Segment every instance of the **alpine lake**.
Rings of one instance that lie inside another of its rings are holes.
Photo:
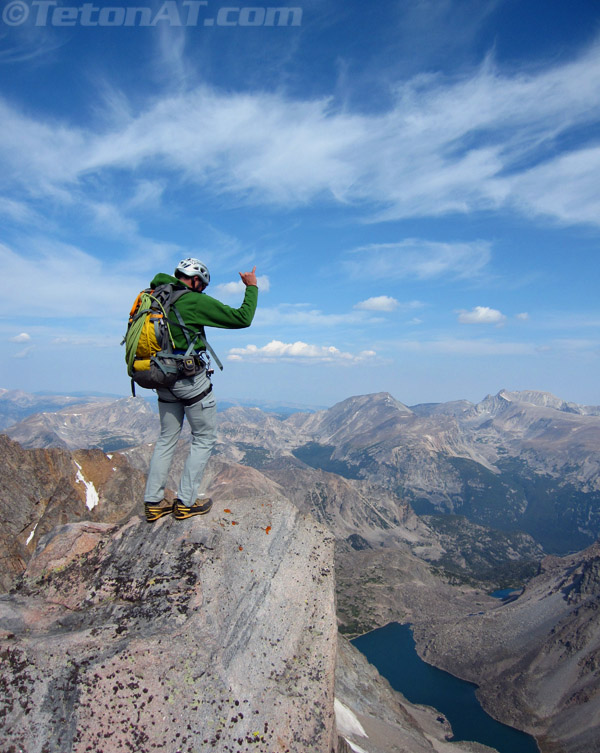
[[[423,661],[417,653],[410,624],[391,623],[356,638],[351,642],[389,682],[394,689],[400,692],[412,703],[433,707],[443,714],[451,724],[453,732],[453,741],[475,741],[496,749],[500,753],[540,753],[535,740],[532,736],[495,720],[483,710],[475,694],[477,686],[458,678]]]

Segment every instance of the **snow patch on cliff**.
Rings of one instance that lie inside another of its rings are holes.
[[[368,737],[368,736],[358,719],[352,710],[338,699],[335,697],[334,706],[336,721],[338,732],[344,736],[349,735],[355,735],[363,737]],[[352,745],[349,740],[348,743]]]
[[[83,483],[86,488],[86,505],[90,511],[99,503],[99,495],[93,483],[94,482],[88,482],[83,475],[81,466],[76,462],[78,470],[76,477],[76,483]]]

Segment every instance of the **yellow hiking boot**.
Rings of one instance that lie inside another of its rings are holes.
[[[178,520],[183,520],[196,515],[203,515],[209,512],[213,504],[212,499],[206,497],[201,499],[197,499],[193,505],[189,507],[185,505],[178,499],[175,500],[173,507],[173,515]]]

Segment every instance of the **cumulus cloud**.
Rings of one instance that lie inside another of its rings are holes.
[[[344,352],[333,346],[320,346],[299,341],[292,343],[285,343],[277,340],[273,340],[266,345],[260,348],[254,345],[249,345],[243,348],[234,348],[229,351],[228,360],[235,361],[245,361],[272,362],[277,361],[338,364],[347,365],[353,365],[375,357],[375,351],[367,350],[357,353]]]
[[[502,314],[499,310],[483,306],[476,306],[470,311],[460,310],[459,312],[458,321],[463,324],[501,324],[506,320],[506,316]]]
[[[397,309],[399,305],[399,301],[392,297],[383,295],[369,298],[356,304],[353,308],[360,310],[374,311],[391,312]]]
[[[530,316],[527,312],[524,312],[516,314],[516,318],[522,321],[526,321],[529,320]]]
[[[240,294],[242,297],[246,287],[240,278],[239,280],[220,284],[214,287],[215,296],[226,299],[239,298]],[[268,292],[270,288],[270,281],[268,276],[265,275],[257,277],[258,287],[261,293]]]
[[[31,336],[27,333],[23,332],[13,337],[11,337],[9,341],[15,343],[22,343],[27,342],[31,340]]]
[[[241,280],[224,283],[215,286],[214,289],[215,295],[225,298],[232,298],[238,296],[239,294],[243,294],[245,286]]]

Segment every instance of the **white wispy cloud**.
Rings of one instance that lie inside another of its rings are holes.
[[[66,334],[53,338],[50,342],[53,348],[63,347],[72,348],[84,347],[105,348],[114,348],[116,344],[115,338],[110,335],[90,335]]]
[[[340,313],[326,313],[307,304],[284,304],[274,307],[259,307],[252,325],[269,326],[282,326],[286,325],[316,328],[354,325],[381,322],[381,317],[376,317],[365,311],[356,310]]]
[[[442,355],[483,357],[488,356],[536,356],[546,353],[570,353],[577,352],[595,358],[600,357],[600,340],[588,338],[558,338],[545,342],[500,341],[489,338],[480,338],[470,339],[448,336],[428,339],[411,339],[399,340],[386,345],[401,351],[412,352],[416,354],[426,354],[430,353]]]
[[[402,351],[406,351],[418,353],[430,353],[450,355],[479,356],[491,356],[532,355],[539,352],[539,347],[532,343],[508,341],[500,342],[489,339],[466,339],[450,337],[442,337],[438,339],[424,340],[403,340],[395,342],[395,347]]]
[[[368,113],[336,108],[330,99],[302,100],[267,92],[233,93],[213,90],[206,86],[156,98],[134,111],[120,103],[112,114],[106,111],[96,127],[74,127],[70,123],[31,116],[0,100],[0,118],[4,126],[0,148],[4,185],[22,186],[33,196],[49,196],[61,203],[78,202],[94,193],[98,201],[108,185],[127,179],[137,183],[141,172],[151,168],[179,176],[213,193],[231,194],[245,201],[293,206],[324,198],[367,207],[385,219],[508,207],[518,211],[547,214],[562,221],[600,223],[599,199],[595,180],[600,164],[600,147],[584,141],[574,148],[565,136],[598,120],[600,105],[600,45],[594,45],[574,61],[527,73],[502,73],[489,59],[469,74],[452,78],[424,74],[396,85],[395,100],[386,112]]]
[[[24,349],[14,354],[12,357],[16,359],[23,359],[30,355],[30,354],[35,347],[34,345],[30,345]]]
[[[10,219],[23,223],[38,224],[39,218],[36,212],[24,201],[0,196],[0,214]]]
[[[530,320],[535,325],[535,329],[542,330],[587,330],[600,328],[600,312],[597,310],[579,311],[573,310],[549,310],[541,311],[537,310],[533,320],[529,314],[517,315],[519,319]]]
[[[449,243],[435,242],[418,239],[406,239],[396,243],[372,244],[356,248],[349,252],[344,265],[349,274],[358,279],[396,279],[411,278],[421,280],[428,280],[442,277],[452,279],[463,279],[476,277],[482,274],[491,260],[490,244],[483,241],[468,243]]]
[[[273,340],[261,348],[255,345],[249,345],[243,348],[234,348],[229,351],[228,360],[235,361],[246,361],[269,362],[277,361],[321,363],[351,365],[373,359],[376,355],[375,351],[367,350],[356,353],[344,352],[333,346],[320,346],[299,341],[292,343],[285,343],[277,340]]]
[[[124,214],[122,208],[110,202],[104,201],[91,201],[86,203],[94,225],[97,232],[103,234],[108,237],[123,238],[134,240],[138,238],[139,229],[136,221]]]
[[[458,312],[458,321],[462,324],[500,324],[506,321],[506,316],[496,309],[484,306],[475,306],[471,311],[461,310]]]
[[[30,239],[27,252],[20,253],[0,243],[0,266],[7,279],[21,280],[25,269],[41,270],[39,274],[30,274],[27,285],[6,285],[0,298],[0,314],[8,318],[16,311],[45,320],[54,317],[103,318],[118,317],[124,322],[135,295],[135,275],[129,279],[107,264],[74,246],[41,238]],[[140,289],[148,284],[144,281]]]
[[[537,214],[544,214],[566,222],[580,222],[598,224],[598,218],[594,219],[593,214],[599,210],[597,186],[597,177],[600,170],[600,147],[595,146],[559,156],[549,162],[532,168],[505,180],[510,187],[511,200],[527,207]]]
[[[582,338],[558,338],[552,341],[552,347],[559,350],[570,351],[592,352],[598,357],[600,354],[600,339]]]
[[[137,208],[154,209],[160,206],[161,202],[166,186],[165,181],[142,179],[137,182],[132,195],[127,203],[128,208],[139,209]]]

